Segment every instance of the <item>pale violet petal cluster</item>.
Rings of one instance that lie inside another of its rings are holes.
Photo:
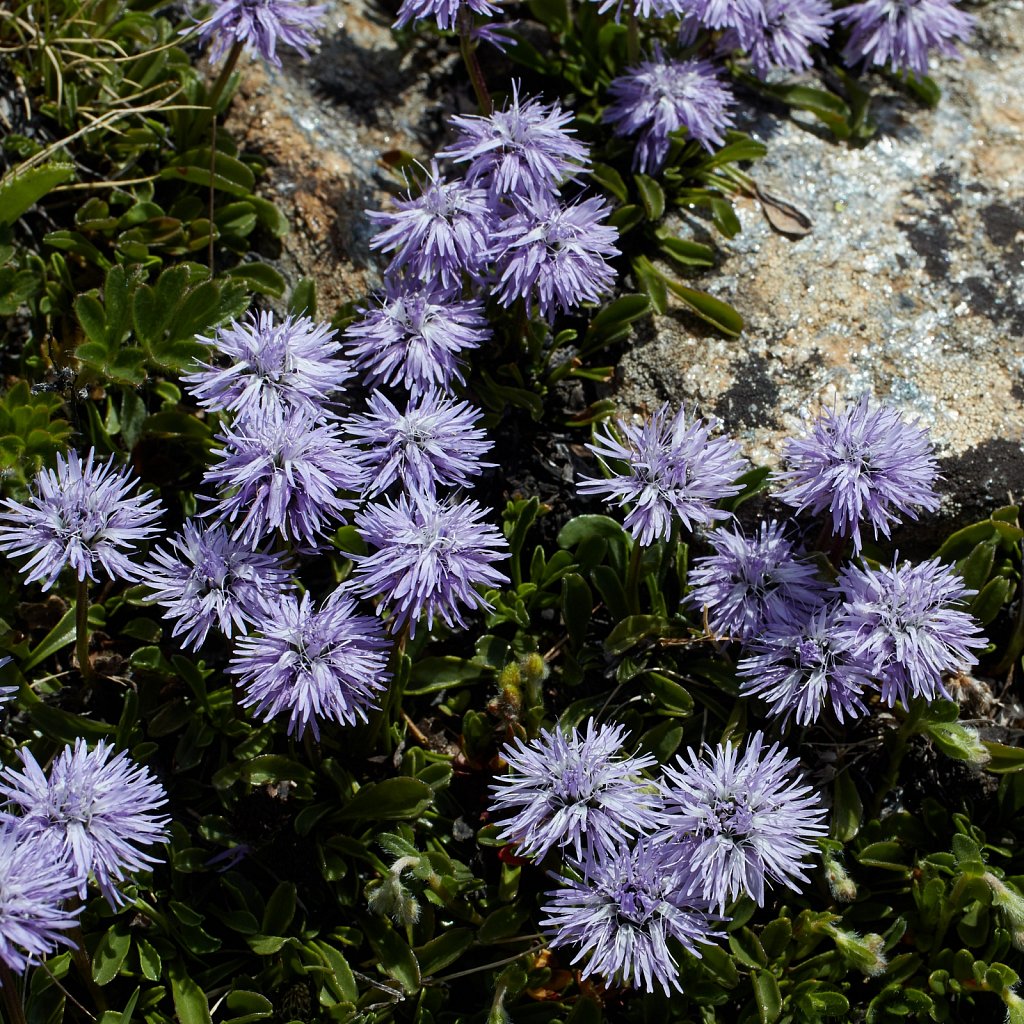
[[[197,650],[204,642],[211,628],[217,628],[227,639],[262,620],[269,600],[291,587],[290,576],[279,555],[257,550],[231,537],[224,526],[203,524],[200,520],[191,519],[186,521],[181,531],[169,539],[167,548],[154,550],[144,576],[146,585],[152,592],[152,600],[166,608],[163,617],[176,620],[172,636],[183,636],[182,645]]]
[[[261,312],[216,331],[212,337],[197,337],[198,341],[211,345],[215,353],[226,361],[227,365],[199,362],[198,368],[182,377],[200,406],[213,410],[226,410],[243,419],[279,409],[303,408],[318,420],[324,418],[329,404],[344,388],[354,371],[350,364],[339,356],[341,345],[328,323],[316,323],[308,317],[287,317],[276,324],[273,312]]]
[[[618,419],[615,433],[595,433],[593,443],[586,446],[606,464],[611,475],[606,478],[582,478],[578,486],[581,493],[599,495],[615,506],[628,508],[623,525],[640,544],[649,545],[656,540],[669,540],[675,521],[689,530],[729,517],[714,505],[742,488],[737,481],[746,468],[737,443],[725,437],[711,437],[716,420],[689,419],[683,409],[670,417],[667,403],[640,426]]]
[[[811,424],[807,436],[786,441],[783,452],[788,468],[779,475],[778,497],[799,511],[829,512],[834,535],[852,538],[854,550],[859,552],[862,546],[861,525],[868,524],[875,538],[888,537],[902,514],[917,519],[917,508],[934,512],[940,502],[933,486],[939,474],[928,432],[914,424],[905,423],[896,409],[886,405],[873,405],[866,396],[843,408],[826,408]]]
[[[360,477],[353,461],[351,445],[334,423],[319,423],[305,408],[292,408],[286,411],[274,406],[239,423],[226,425],[218,436],[224,447],[218,451],[218,462],[204,475],[207,482],[220,489],[220,499],[209,512],[220,523],[229,525],[231,538],[254,546],[274,534],[315,548],[330,524],[337,522],[352,505],[340,492],[359,489]]]
[[[765,885],[779,885],[792,888],[807,880],[805,859],[816,851],[815,839],[826,835],[825,812],[819,796],[795,773],[799,762],[776,743],[766,748],[763,733],[757,732],[749,737],[743,755],[730,740],[698,755],[692,748],[663,771],[664,840],[687,841],[695,893],[721,909],[745,892],[761,907],[765,905]]]
[[[518,83],[514,82],[511,103],[487,116],[457,115],[450,119],[450,124],[457,132],[456,142],[437,155],[466,164],[465,179],[468,183],[482,185],[494,197],[512,196],[538,198],[556,194],[565,180],[587,168],[589,158],[587,146],[573,137],[574,130],[569,128],[573,115],[556,104],[546,105],[535,99],[520,100]]]
[[[460,11],[464,8],[469,12],[485,16],[490,16],[500,13],[499,5],[488,0],[403,0],[393,27],[402,28],[416,20],[434,18],[439,29],[450,30],[457,28]]]
[[[6,511],[0,514],[0,550],[13,557],[28,557],[22,569],[27,582],[41,581],[43,591],[51,588],[64,568],[69,567],[79,581],[98,579],[98,568],[114,580],[136,581],[139,571],[133,560],[140,544],[158,532],[155,522],[163,512],[159,500],[134,494],[136,483],[127,466],[119,468],[113,460],[100,463],[92,448],[84,460],[74,451],[56,456],[57,470],[43,468],[34,478],[31,496],[25,504],[10,498],[3,501]]]
[[[758,76],[764,78],[772,68],[782,68],[793,71],[808,70],[813,65],[812,46],[825,44],[830,36],[836,14],[828,0],[765,0],[762,17],[744,23],[725,32],[721,41],[721,50],[744,49],[748,51],[753,69]]]
[[[208,56],[211,63],[218,63],[236,43],[241,43],[250,55],[257,55],[274,66],[281,67],[281,60],[277,52],[279,42],[292,47],[306,58],[316,43],[315,30],[320,26],[327,9],[325,4],[308,5],[302,0],[211,0],[208,19],[198,25],[200,43],[209,44]]]
[[[350,725],[366,721],[368,712],[376,707],[377,694],[386,688],[389,641],[385,638],[380,622],[373,616],[358,614],[355,598],[339,587],[317,608],[307,592],[300,598],[284,594],[269,604],[256,634],[240,638],[228,671],[237,676],[246,690],[241,705],[253,708],[253,714],[266,722],[279,716],[288,718],[288,733],[302,736],[307,727],[319,739],[319,719]]]
[[[633,165],[640,171],[654,173],[662,168],[668,153],[671,133],[685,127],[688,136],[709,150],[724,143],[724,131],[731,126],[733,98],[714,65],[703,59],[674,60],[666,57],[656,43],[653,57],[640,63],[613,80],[609,87],[610,102],[602,116],[616,135],[636,138]]]
[[[480,301],[450,298],[434,286],[389,279],[379,307],[360,308],[361,318],[345,330],[349,356],[356,362],[368,385],[402,386],[406,389],[448,388],[456,381],[463,382],[462,356],[489,340],[491,332]]]
[[[938,696],[950,697],[942,681],[944,674],[968,669],[978,662],[973,651],[987,645],[976,622],[963,607],[964,599],[974,594],[952,568],[936,559],[918,565],[906,564],[871,568],[850,564],[841,571],[838,584],[843,603],[838,618],[842,641],[867,672],[880,682],[882,699],[891,707],[897,699],[906,704],[915,696],[933,700]]]
[[[39,840],[38,835],[23,828],[17,818],[0,819],[0,960],[15,973],[23,973],[29,965],[44,959],[60,944],[73,945],[66,933],[77,926],[81,905],[74,907],[72,902],[78,891],[78,880],[68,866]]]
[[[608,852],[591,865],[585,878],[560,877],[561,886],[547,894],[540,925],[548,931],[550,947],[580,946],[571,964],[583,963],[581,978],[596,977],[653,992],[657,984],[668,996],[673,989],[682,992],[673,945],[677,944],[688,954],[700,960],[702,947],[721,937],[707,902],[691,894],[693,883],[688,865],[672,847],[649,838]]]
[[[837,15],[838,21],[850,30],[849,39],[843,53],[844,60],[851,65],[861,62],[871,65],[888,65],[895,71],[909,71],[922,77],[928,73],[929,54],[933,51],[955,58],[958,54],[954,41],[965,41],[973,30],[975,18],[957,7],[951,0],[865,0],[841,8]]]
[[[0,794],[20,830],[51,844],[68,863],[69,876],[75,879],[78,896],[85,898],[87,877],[93,877],[109,904],[115,908],[125,903],[117,885],[160,859],[143,848],[165,842],[169,818],[157,812],[168,802],[163,788],[146,767],[135,763],[123,752],[115,754],[113,746],[101,740],[92,751],[80,737],[59,754],[46,775],[28,748],[19,749],[23,772],[8,767],[0,773]]]
[[[717,635],[747,641],[754,637],[766,622],[797,622],[821,602],[825,587],[818,579],[816,567],[797,553],[783,526],[772,520],[761,523],[756,534],[749,538],[738,528],[721,527],[706,535],[716,554],[696,558],[688,576],[690,591],[685,600],[687,604],[706,613],[708,627]]]
[[[354,517],[358,532],[374,550],[368,555],[356,556],[355,578],[361,594],[377,599],[378,613],[386,609],[391,617],[391,628],[395,631],[407,626],[411,636],[424,617],[430,630],[438,619],[450,628],[466,628],[465,610],[485,610],[491,607],[478,588],[502,586],[509,579],[492,564],[508,557],[508,544],[497,528],[483,520],[488,511],[472,500],[459,500],[415,493],[368,505]]]
[[[408,490],[432,494],[443,487],[468,487],[488,464],[479,460],[493,446],[483,429],[476,427],[482,414],[467,403],[444,395],[435,389],[411,396],[403,413],[380,391],[373,392],[368,399],[369,413],[351,417],[345,424],[347,432],[358,440],[359,448],[353,458],[365,478],[360,490],[365,496],[374,497],[388,490],[392,485],[401,484]]]
[[[500,839],[516,843],[523,854],[541,859],[553,848],[564,847],[572,851],[577,861],[590,865],[596,855],[609,853],[657,825],[657,790],[642,773],[657,763],[652,755],[623,756],[625,729],[620,725],[597,725],[591,718],[585,730],[545,730],[527,743],[518,738],[500,751],[511,772],[497,777],[491,806],[500,816]]]

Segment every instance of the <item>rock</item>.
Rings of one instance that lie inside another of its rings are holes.
[[[737,208],[744,231],[733,240],[719,242],[725,258],[694,283],[733,305],[745,318],[747,328],[739,339],[723,339],[681,311],[656,318],[621,361],[615,397],[624,408],[644,412],[667,400],[718,415],[757,461],[775,464],[781,439],[800,429],[802,418],[831,403],[868,393],[895,404],[930,428],[943,460],[946,517],[966,521],[1024,494],[1024,180],[1024,5],[1017,1],[979,9],[979,28],[960,61],[944,60],[933,71],[944,95],[935,109],[926,109],[903,95],[882,95],[873,110],[880,130],[863,148],[852,148],[782,115],[756,114],[743,126],[768,144],[769,154],[750,170],[764,190],[787,198],[813,221],[811,233],[797,239],[774,232],[754,199],[739,199]]]

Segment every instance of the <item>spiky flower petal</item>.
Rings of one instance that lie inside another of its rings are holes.
[[[897,699],[906,704],[912,697],[950,697],[942,682],[943,674],[969,668],[978,662],[972,651],[987,645],[976,622],[962,607],[963,599],[976,593],[965,587],[962,578],[936,558],[919,565],[881,566],[877,569],[850,564],[840,573],[839,586],[843,602],[839,617],[842,638],[853,656],[881,683],[881,696],[891,707]]]
[[[211,43],[208,56],[211,63],[218,63],[236,42],[242,44],[250,55],[257,55],[277,67],[282,67],[277,51],[279,41],[296,49],[304,57],[308,58],[309,52],[316,44],[315,29],[319,27],[328,8],[325,4],[308,6],[301,0],[213,0],[209,18],[198,26],[200,43]]]
[[[763,17],[724,32],[721,42],[721,50],[746,49],[749,53],[755,74],[764,78],[770,69],[778,67],[798,72],[810,68],[813,62],[810,47],[827,43],[836,15],[828,0],[764,0]]]
[[[20,773],[9,767],[0,772],[0,792],[9,807],[20,812],[19,827],[27,832],[53,840],[69,863],[72,875],[77,877],[78,896],[85,898],[87,875],[92,875],[112,908],[125,903],[116,885],[128,876],[157,862],[159,858],[140,849],[166,840],[168,818],[155,812],[167,803],[164,789],[145,767],[132,762],[124,752],[115,755],[112,746],[101,740],[91,752],[81,737],[62,751],[45,775],[31,752],[25,746],[18,751],[25,770]]]
[[[439,500],[432,496],[414,493],[383,504],[370,504],[354,518],[361,536],[377,550],[366,556],[356,556],[355,576],[362,594],[378,598],[377,612],[388,609],[393,631],[407,625],[411,636],[424,615],[431,630],[436,616],[449,627],[466,627],[463,609],[487,609],[491,607],[476,587],[498,587],[509,579],[491,564],[508,556],[508,545],[499,530],[482,520],[487,512],[474,501]]]
[[[307,727],[319,740],[319,719],[350,725],[367,721],[367,712],[375,707],[376,694],[386,687],[389,642],[383,635],[379,621],[371,616],[357,614],[355,600],[340,587],[318,609],[313,606],[308,591],[300,598],[284,594],[270,604],[260,626],[260,634],[240,638],[229,671],[240,678],[246,690],[241,706],[254,707],[254,714],[266,721],[287,713],[290,732],[301,736]]]
[[[784,485],[777,496],[799,511],[810,510],[814,515],[827,510],[831,513],[833,534],[852,537],[854,551],[861,551],[861,521],[867,521],[875,535],[889,537],[892,526],[900,522],[899,514],[917,518],[916,508],[934,511],[940,502],[932,487],[938,474],[931,442],[925,429],[904,422],[896,409],[885,405],[873,406],[866,396],[841,410],[825,408],[811,425],[807,437],[786,441],[783,454],[790,468],[777,476]]]
[[[745,892],[760,906],[765,904],[765,881],[793,888],[806,880],[804,858],[815,850],[814,838],[828,834],[820,798],[794,773],[799,763],[776,743],[765,749],[763,733],[757,732],[750,736],[743,757],[731,741],[706,751],[706,758],[690,750],[664,769],[665,779],[663,786],[665,838],[689,842],[691,864],[695,891],[721,909]]]
[[[434,18],[439,28],[443,30],[451,30],[457,27],[459,11],[464,7],[475,14],[490,16],[500,13],[500,7],[489,0],[403,0],[393,27],[400,28],[420,19]]]
[[[32,485],[35,492],[26,505],[9,498],[2,503],[9,510],[0,515],[0,550],[12,556],[30,556],[23,569],[27,582],[42,581],[42,590],[49,590],[64,567],[69,565],[79,581],[96,579],[97,565],[112,579],[136,581],[139,571],[130,559],[138,544],[160,531],[153,523],[163,513],[160,501],[132,495],[135,483],[127,466],[118,468],[113,460],[98,464],[91,448],[84,462],[75,451],[57,455],[57,470],[44,469],[37,473]]]
[[[337,355],[342,347],[328,323],[316,323],[308,317],[296,318],[289,316],[275,325],[273,312],[260,312],[241,322],[233,321],[229,326],[218,329],[211,338],[201,337],[197,339],[213,346],[217,353],[231,360],[226,367],[200,362],[198,369],[184,375],[183,379],[201,407],[234,412],[241,420],[277,406],[284,410],[301,406],[317,419],[327,416],[327,405],[353,374],[353,368]]]
[[[687,529],[728,518],[728,514],[714,507],[714,503],[741,490],[737,480],[747,464],[739,455],[739,444],[727,438],[711,438],[711,432],[717,425],[717,420],[688,419],[683,409],[669,419],[667,402],[640,427],[617,419],[617,433],[595,433],[595,442],[586,446],[603,460],[612,462],[610,478],[583,478],[578,485],[580,492],[601,495],[619,507],[631,506],[623,522],[627,530],[644,546],[658,539],[669,540],[675,516]]]
[[[709,944],[722,933],[716,930],[707,902],[689,894],[693,887],[690,868],[672,845],[645,839],[632,848],[624,846],[598,860],[583,880],[561,877],[561,887],[548,893],[540,925],[551,932],[550,945],[555,948],[577,945],[581,948],[571,963],[585,961],[581,977],[597,975],[609,983],[623,984],[653,992],[657,984],[669,995],[671,989],[682,991],[678,978],[678,966],[669,943],[672,939],[694,958],[701,959],[700,945]]]
[[[657,763],[653,755],[620,756],[627,731],[620,725],[598,725],[590,718],[584,735],[578,730],[543,730],[528,743],[518,738],[500,752],[512,773],[498,778],[493,788],[492,810],[513,813],[512,817],[501,821],[500,839],[516,842],[523,853],[541,859],[554,847],[571,848],[577,861],[590,865],[595,855],[611,851],[658,824],[654,809],[659,799],[641,772]]]

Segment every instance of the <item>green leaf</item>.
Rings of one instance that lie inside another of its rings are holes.
[[[679,683],[669,677],[668,672],[651,670],[643,674],[642,678],[653,695],[657,707],[669,714],[682,717],[692,715],[694,707],[694,701],[689,691]]]
[[[474,933],[472,928],[448,928],[443,934],[419,947],[414,950],[422,975],[429,976],[449,966],[461,957],[474,944]]]
[[[648,220],[656,222],[663,217],[665,210],[665,193],[658,182],[645,174],[637,173],[634,178]]]
[[[369,916],[363,919],[363,929],[385,972],[397,981],[408,995],[413,995],[421,988],[421,974],[419,964],[412,950],[389,925],[379,918]]]
[[[714,252],[711,247],[691,240],[686,240],[673,235],[669,231],[660,230],[656,233],[662,253],[684,267],[696,266],[703,267],[711,267],[714,263]]]
[[[592,593],[586,581],[579,573],[571,572],[562,578],[561,606],[563,622],[566,628],[572,648],[577,649],[582,645],[591,616],[594,603]]]
[[[314,280],[307,277],[300,280],[293,290],[289,300],[288,309],[289,314],[297,318],[305,315],[315,320],[317,311],[316,285]]]
[[[1016,773],[1024,770],[1024,747],[1014,747],[991,741],[982,741],[991,758],[985,766],[988,771],[1001,774]]]
[[[758,1009],[760,1024],[772,1024],[779,1019],[782,1011],[782,999],[777,980],[771,972],[763,970],[757,970],[751,975]]]
[[[403,691],[408,695],[421,695],[438,692],[454,685],[466,685],[478,681],[485,676],[493,676],[491,669],[475,660],[468,660],[452,656],[441,656],[421,659],[414,663],[410,675],[410,684]]]
[[[481,925],[477,933],[478,941],[484,945],[515,935],[523,924],[529,919],[529,911],[520,906],[508,905],[497,909],[488,915]]]
[[[668,302],[666,284],[666,279],[647,257],[637,255],[632,262],[632,269],[637,281],[649,298],[654,311],[662,315],[668,310]]]
[[[225,1018],[224,1024],[243,1024],[273,1016],[274,1010],[273,1003],[262,994],[248,990],[236,989],[227,994],[224,1000],[224,1007],[233,1014]]]
[[[433,802],[434,792],[431,787],[420,780],[408,777],[397,777],[364,785],[338,813],[337,817],[348,820],[399,820],[416,818]]]
[[[359,996],[358,988],[352,971],[345,958],[339,951],[323,941],[316,941],[314,945],[328,965],[339,994],[342,999],[351,1002],[355,1002]]]
[[[285,279],[277,270],[265,263],[254,261],[240,264],[225,271],[225,276],[242,283],[252,292],[278,298],[284,295],[286,284]]]
[[[218,150],[214,156],[212,180],[210,170],[210,148],[200,148],[186,153],[170,165],[160,171],[159,178],[182,180],[208,188],[212,182],[214,188],[240,197],[250,197],[255,183],[253,172],[241,161]]]
[[[1011,598],[1016,590],[1016,586],[1014,582],[1003,577],[996,577],[988,582],[972,600],[969,607],[971,615],[976,619],[981,626],[985,626],[992,622]]]
[[[631,615],[618,622],[604,641],[605,650],[612,655],[621,655],[641,641],[652,635],[664,635],[670,627],[667,621],[660,616],[650,615]]]
[[[239,769],[239,777],[251,785],[261,785],[287,780],[298,782],[312,782],[313,776],[309,769],[292,759],[282,755],[264,754],[243,763]]]
[[[851,133],[850,125],[852,113],[848,105],[839,97],[832,93],[806,86],[799,85],[791,86],[780,85],[776,86],[762,86],[765,90],[795,109],[805,110],[813,114],[830,128],[838,139],[847,139]]]
[[[72,643],[76,636],[76,612],[75,605],[73,604],[46,636],[20,665],[22,671],[27,672],[60,650]]]
[[[261,931],[267,935],[282,935],[286,933],[294,917],[296,906],[296,888],[293,882],[280,882],[268,900],[264,912],[261,924]]]
[[[211,1016],[208,1002],[201,988],[189,977],[180,961],[174,960],[166,963],[166,975],[170,981],[174,1006],[180,1024],[212,1024]]]
[[[704,292],[689,287],[667,277],[664,282],[674,295],[683,301],[686,306],[699,317],[729,336],[739,336],[744,327],[744,321],[738,312],[726,303]]]
[[[575,517],[563,526],[557,537],[557,544],[564,549],[569,549],[592,537],[600,537],[610,540],[622,542],[625,537],[624,529],[619,522],[607,516],[599,515],[582,515]]]
[[[98,986],[105,986],[117,975],[131,947],[131,935],[120,930],[120,925],[114,925],[105,932],[92,955],[92,977]]]
[[[854,838],[859,830],[863,813],[863,805],[855,784],[848,769],[838,772],[835,780],[833,794],[833,807],[831,831],[835,839],[846,842]]]
[[[0,180],[0,226],[11,225],[56,186],[72,179],[75,174],[75,165],[70,162],[55,161],[26,169],[17,166],[7,172]]]
[[[622,203],[628,203],[628,189],[621,175],[615,168],[603,163],[594,163],[591,173],[591,179]]]

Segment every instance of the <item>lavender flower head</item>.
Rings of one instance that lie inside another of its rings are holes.
[[[315,29],[319,27],[327,9],[326,5],[307,6],[302,0],[213,0],[210,17],[198,26],[199,40],[204,45],[210,42],[208,57],[212,65],[219,62],[236,43],[244,44],[246,52],[252,56],[259,56],[276,67],[281,67],[281,61],[277,53],[278,41],[295,48],[305,59],[316,44]]]
[[[364,374],[367,385],[400,385],[409,390],[416,388],[424,390],[434,386],[448,389],[454,381],[464,381],[460,360],[462,354],[479,346],[489,339],[491,332],[480,301],[448,298],[432,287],[390,279],[379,309],[360,309],[363,318],[346,329],[345,336],[351,356]]]
[[[369,415],[352,417],[346,424],[347,433],[361,439],[361,448],[354,457],[366,481],[361,489],[364,496],[372,497],[385,491],[394,483],[401,482],[407,490],[433,494],[437,487],[467,487],[488,463],[481,463],[479,458],[493,447],[485,431],[475,427],[482,414],[466,402],[442,396],[436,389],[411,396],[404,414],[379,391],[369,397]]]
[[[403,268],[424,283],[439,285],[450,292],[461,289],[464,274],[477,278],[483,273],[490,254],[489,241],[493,224],[493,214],[485,191],[459,180],[448,181],[439,171],[435,160],[421,194],[404,200],[393,199],[394,211],[367,211],[368,216],[382,225],[371,241],[370,248],[393,254],[387,273],[392,274]]]
[[[338,354],[342,344],[335,339],[336,332],[326,323],[315,323],[308,317],[294,318],[289,316],[276,325],[273,312],[261,312],[242,323],[234,321],[227,327],[219,328],[212,338],[200,337],[196,340],[209,344],[232,361],[227,368],[201,362],[198,369],[182,377],[200,406],[208,409],[229,411],[244,419],[275,408],[304,408],[317,420],[326,417],[325,407],[335,393],[342,391],[353,370]]]
[[[551,319],[558,310],[568,311],[585,302],[597,302],[612,289],[617,275],[607,261],[621,252],[615,245],[618,230],[605,222],[610,211],[603,198],[594,197],[571,205],[561,205],[551,198],[523,202],[494,235],[494,247],[499,278],[494,293],[499,302],[506,307],[523,298],[529,311],[536,305],[542,316]]]
[[[75,451],[57,455],[57,470],[44,469],[37,473],[32,486],[35,492],[26,505],[9,498],[2,503],[8,510],[0,515],[0,550],[12,556],[30,556],[22,571],[26,574],[26,582],[43,581],[42,590],[49,590],[65,566],[70,566],[79,581],[98,580],[95,571],[98,565],[112,579],[135,581],[139,571],[130,559],[138,544],[160,531],[152,524],[163,512],[159,501],[131,495],[135,483],[127,466],[118,469],[113,461],[97,465],[92,448],[84,461]]]
[[[729,514],[713,507],[713,503],[742,490],[736,480],[746,468],[737,443],[727,438],[714,438],[710,436],[718,421],[688,420],[683,409],[669,420],[667,402],[640,427],[617,419],[616,426],[620,439],[612,433],[594,435],[595,443],[586,446],[601,459],[624,463],[624,472],[614,472],[610,478],[584,478],[578,483],[579,492],[600,495],[619,507],[631,506],[624,520],[624,526],[639,543],[646,546],[658,539],[669,540],[675,516],[688,529],[727,518]]]
[[[457,142],[437,155],[468,164],[465,174],[466,183],[483,185],[495,197],[511,196],[538,198],[557,194],[562,180],[587,168],[588,147],[572,137],[573,129],[567,128],[574,116],[556,104],[545,105],[532,98],[520,103],[518,82],[513,82],[512,102],[507,107],[488,116],[453,116],[449,122],[458,132]]]
[[[767,620],[797,622],[822,600],[823,585],[819,582],[814,565],[798,557],[780,524],[773,520],[761,523],[757,534],[752,538],[746,538],[739,529],[720,528],[708,534],[707,539],[717,553],[696,559],[687,577],[691,590],[684,600],[692,607],[705,610],[709,627],[715,634],[745,641],[753,638]]]
[[[838,21],[850,29],[849,40],[843,52],[843,59],[850,65],[863,61],[872,65],[890,65],[893,71],[910,71],[919,76],[928,75],[929,51],[934,50],[945,56],[959,56],[953,40],[965,41],[970,35],[977,19],[960,10],[949,0],[866,0],[843,8],[837,14]]]
[[[978,662],[972,651],[987,645],[974,618],[956,605],[976,592],[967,589],[959,575],[936,559],[918,565],[882,566],[876,570],[848,564],[840,574],[839,583],[843,604],[839,617],[841,635],[848,649],[868,673],[880,681],[882,698],[892,707],[897,699],[907,704],[913,696],[933,700],[937,696],[950,697],[941,680],[944,673],[966,669]]]
[[[76,926],[81,906],[69,910],[66,905],[78,892],[78,880],[59,858],[54,859],[36,834],[24,828],[17,818],[0,819],[0,960],[14,972],[23,973],[32,962],[45,958],[60,943],[74,945],[64,933]]]
[[[443,30],[457,29],[459,12],[464,6],[468,11],[487,17],[500,13],[500,7],[489,0],[403,0],[398,12],[398,17],[393,24],[393,28],[402,28],[412,22],[420,19],[435,18],[439,28]]]
[[[123,751],[112,757],[113,747],[101,740],[91,752],[80,737],[72,750],[69,744],[51,765],[48,778],[27,748],[18,750],[25,770],[21,774],[9,767],[0,772],[0,792],[10,808],[20,811],[18,825],[23,831],[54,843],[70,866],[69,873],[77,878],[77,894],[84,899],[87,875],[92,874],[109,904],[115,908],[125,903],[116,885],[133,873],[146,868],[160,859],[139,848],[166,841],[168,818],[155,812],[167,802],[164,790],[144,766],[133,763]]]
[[[763,0],[677,0],[687,16],[694,19],[704,26],[711,29],[732,29],[739,30],[743,38],[764,23],[766,14]]]
[[[239,678],[247,690],[241,706],[254,707],[254,714],[266,721],[287,713],[289,722],[288,733],[301,736],[308,727],[319,740],[319,719],[350,725],[367,721],[367,712],[375,707],[376,693],[386,688],[389,641],[384,638],[380,624],[374,617],[356,614],[355,600],[340,587],[318,609],[313,607],[308,591],[299,599],[292,595],[283,595],[270,604],[260,625],[261,635],[241,637],[228,670]]]
[[[513,773],[497,778],[491,807],[494,812],[514,812],[511,818],[501,823],[500,839],[516,843],[523,854],[541,859],[554,847],[571,848],[577,860],[589,866],[597,854],[607,854],[658,824],[654,810],[659,798],[641,772],[657,763],[653,755],[619,756],[627,732],[622,725],[598,725],[590,718],[584,735],[578,731],[544,730],[528,743],[518,738],[500,751]]]
[[[859,552],[862,545],[860,525],[863,519],[871,526],[876,540],[880,534],[889,538],[892,526],[901,522],[898,513],[917,519],[915,507],[934,512],[940,502],[932,487],[938,475],[932,446],[925,429],[903,422],[898,411],[888,406],[872,406],[866,396],[842,410],[826,408],[811,425],[809,436],[786,441],[783,455],[791,468],[777,477],[784,485],[777,496],[799,511],[831,512],[833,534],[852,537],[854,550]]]
[[[216,627],[228,638],[263,619],[268,600],[291,587],[289,575],[278,555],[252,550],[250,546],[232,539],[222,525],[205,526],[190,518],[180,533],[170,538],[168,550],[155,550],[145,573],[145,584],[153,591],[151,599],[165,607],[164,618],[177,619],[172,636],[184,634],[183,646],[197,650],[202,646],[211,627]]]
[[[550,945],[554,948],[578,944],[581,948],[571,963],[586,961],[581,977],[597,975],[609,983],[623,984],[653,992],[656,983],[668,995],[671,989],[682,991],[678,978],[678,967],[668,941],[676,940],[690,956],[701,959],[700,946],[722,935],[715,927],[706,902],[687,894],[694,886],[689,868],[673,846],[642,838],[633,849],[625,845],[601,857],[582,880],[561,877],[561,887],[548,893],[541,926],[551,931]]]
[[[708,751],[707,760],[688,749],[689,761],[679,756],[674,767],[665,767],[663,785],[665,836],[678,841],[690,840],[690,864],[693,870],[694,890],[720,909],[745,892],[761,907],[765,903],[765,880],[793,888],[807,880],[802,859],[815,850],[814,838],[828,834],[820,798],[793,774],[799,762],[776,744],[764,750],[764,736],[759,731],[750,736],[742,758],[731,741]]]
[[[275,407],[238,424],[226,426],[218,437],[226,446],[220,453],[220,462],[207,471],[205,479],[223,490],[223,497],[210,511],[218,523],[232,523],[231,537],[253,546],[273,533],[315,547],[330,521],[339,519],[352,503],[338,496],[338,490],[356,490],[361,480],[350,449],[334,424],[317,424],[305,409],[297,408],[284,412]]]
[[[792,715],[800,725],[809,725],[817,721],[826,705],[832,708],[839,722],[858,717],[866,710],[861,694],[867,688],[873,688],[866,670],[847,649],[837,622],[839,610],[837,603],[821,604],[818,610],[806,616],[803,624],[795,624],[789,617],[778,620],[769,619],[750,641],[747,653],[738,663],[737,670],[742,696],[758,696],[770,703],[770,714],[788,720]]]
[[[12,686],[0,685],[0,708],[15,698],[21,688],[16,685]],[[0,668],[10,663],[13,659],[8,656],[0,658]]]
[[[385,504],[370,504],[354,518],[360,535],[377,550],[356,558],[355,576],[362,594],[378,598],[377,612],[387,607],[392,617],[391,628],[396,631],[407,625],[413,637],[418,621],[425,616],[430,630],[437,616],[450,628],[466,626],[462,608],[487,609],[491,607],[476,586],[497,587],[509,580],[491,564],[508,556],[508,544],[496,528],[482,521],[486,511],[474,501],[439,500],[431,495],[413,494]]]
[[[732,28],[723,34],[720,48],[726,52],[736,49],[748,50],[755,73],[763,79],[771,68],[782,68],[794,71],[810,69],[813,61],[809,48],[816,44],[822,45],[827,42],[836,14],[828,0],[764,0],[763,19],[740,28]]]
[[[724,142],[724,132],[733,122],[728,108],[734,103],[731,93],[719,78],[715,66],[708,61],[695,59],[682,61],[666,60],[659,45],[655,44],[653,58],[631,68],[611,82],[608,91],[613,100],[604,111],[603,118],[618,136],[638,136],[633,163],[639,171],[654,173],[662,169],[669,150],[671,133],[685,127],[689,136],[709,151]]]

